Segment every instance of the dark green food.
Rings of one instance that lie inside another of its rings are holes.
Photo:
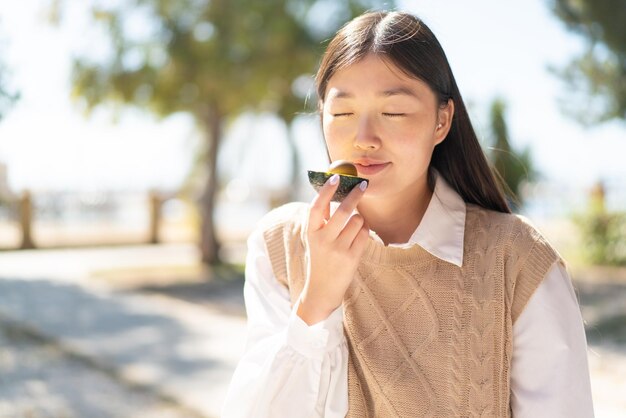
[[[351,190],[363,181],[369,182],[369,180],[360,177],[340,174],[340,179],[338,188],[331,200],[333,201],[342,202]],[[315,190],[319,192],[319,190],[334,173],[324,172],[308,171],[308,175],[309,181]]]

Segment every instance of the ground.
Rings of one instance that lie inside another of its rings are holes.
[[[100,418],[123,417],[168,418],[183,418],[190,417],[189,413],[170,400],[160,398],[150,391],[126,384],[86,359],[70,354],[53,342],[42,339],[20,328],[0,320],[0,410],[0,418]]]
[[[186,409],[174,400],[167,398],[146,387],[134,385],[88,359],[75,354],[56,342],[0,316],[0,418],[134,417],[159,418],[200,417],[195,413]],[[126,259],[114,250],[108,250],[110,258],[100,259],[94,251],[65,259],[59,265],[56,260],[64,253],[37,253],[37,263],[33,264],[27,253],[3,258],[1,264],[6,277],[25,270],[25,266],[49,272],[54,270],[61,276],[60,265],[69,266],[67,260],[76,260],[70,267],[78,269],[78,259],[86,264],[90,253],[94,259],[90,263],[105,266],[90,270],[90,285],[105,285],[114,292],[129,294],[154,295],[155,299],[166,299],[180,302],[198,309],[225,314],[229,317],[245,317],[242,293],[243,279],[241,267],[234,269],[225,267],[209,272],[197,266],[184,265],[187,255],[177,258],[166,268],[128,266],[111,268],[111,259],[122,265],[141,256],[136,252]],[[626,297],[626,269],[596,269],[574,271],[574,285],[579,298],[588,338],[590,371],[596,418],[614,418],[626,416]],[[164,248],[158,260],[177,252],[175,248]],[[11,271],[11,259],[18,257],[13,266]],[[33,277],[41,277],[38,270]]]

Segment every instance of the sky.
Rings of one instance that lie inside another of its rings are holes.
[[[160,121],[140,110],[122,111],[115,119],[109,109],[99,109],[88,119],[70,99],[70,58],[75,51],[99,51],[98,37],[87,30],[81,17],[80,2],[67,2],[74,7],[68,27],[56,28],[46,25],[40,0],[0,1],[0,54],[8,70],[11,85],[21,93],[21,98],[0,122],[0,162],[7,164],[9,185],[15,192],[27,188],[38,190],[141,190],[150,188],[175,189],[184,181],[201,140],[190,118],[181,114]],[[563,66],[584,47],[582,40],[567,31],[548,9],[546,0],[507,2],[492,0],[401,1],[402,8],[418,15],[431,27],[443,45],[479,136],[488,135],[488,106],[495,97],[502,97],[507,103],[507,118],[513,146],[519,148],[529,146],[537,168],[547,181],[586,187],[601,179],[611,184],[626,184],[626,165],[622,161],[626,151],[626,123],[612,121],[587,130],[560,112],[557,101],[565,86],[548,70],[549,66]],[[253,187],[277,188],[288,183],[288,159],[282,123],[268,116],[246,115],[229,126],[220,157],[220,171],[225,178],[238,180],[234,185],[249,184]],[[313,117],[299,121],[295,130],[305,169],[322,169],[326,164],[317,120]]]

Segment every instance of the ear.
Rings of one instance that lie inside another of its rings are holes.
[[[440,106],[438,110],[438,115],[437,124],[435,128],[435,144],[441,143],[446,137],[450,129],[453,120],[454,112],[454,103],[452,99],[448,99],[448,102],[444,105]]]

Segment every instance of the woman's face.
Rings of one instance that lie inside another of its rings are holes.
[[[453,109],[451,101],[446,107],[441,108],[435,95],[426,83],[408,76],[392,63],[372,53],[358,62],[336,72],[329,80],[323,105],[323,130],[331,160],[347,160],[355,163],[359,176],[371,180],[365,197],[380,197],[414,192],[423,189],[427,178],[427,171],[435,145],[443,140],[448,131]]]

